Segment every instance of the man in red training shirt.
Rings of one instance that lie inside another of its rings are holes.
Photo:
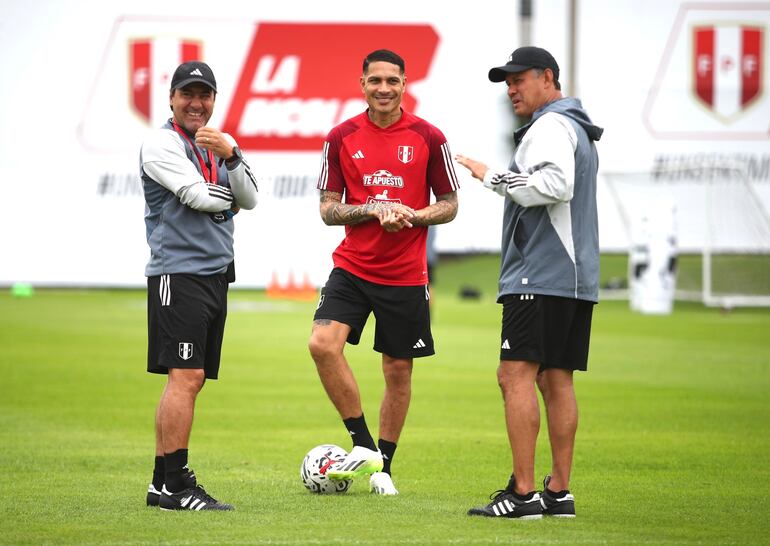
[[[308,346],[323,385],[353,440],[353,447],[346,458],[331,465],[326,476],[337,481],[371,473],[370,490],[377,495],[398,495],[391,477],[391,463],[410,403],[413,358],[435,354],[430,325],[426,249],[428,226],[452,221],[457,212],[457,182],[447,141],[440,129],[400,108],[406,82],[404,59],[390,50],[377,50],[365,57],[360,84],[368,105],[367,110],[332,129],[326,139],[319,182],[321,217],[327,225],[345,225],[345,238],[333,253],[334,267],[321,293]],[[380,412],[379,437],[376,445],[364,419],[358,386],[344,354],[345,343],[357,344],[368,317],[373,311],[376,319],[374,350],[381,353],[385,390]],[[437,199],[431,205],[431,191]]]

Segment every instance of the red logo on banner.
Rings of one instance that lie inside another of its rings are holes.
[[[734,25],[720,25],[718,26],[698,26],[693,28],[694,75],[693,82],[695,94],[712,111],[723,116],[730,116],[747,107],[762,92],[762,74],[763,28],[757,27]]]
[[[366,106],[358,80],[362,72],[362,63],[365,55],[374,50],[384,48],[392,49],[404,58],[408,81],[402,104],[406,110],[415,111],[416,99],[408,93],[409,83],[423,80],[428,73],[438,42],[438,36],[431,25],[388,24],[292,24],[265,23],[258,25],[223,124],[223,131],[231,134],[245,150],[321,150],[325,135],[333,126],[363,111]]]
[[[129,65],[131,88],[130,98],[132,107],[147,123],[151,123],[152,115],[153,84],[157,76],[154,72],[154,66],[152,61],[155,45],[154,40],[148,39],[130,41],[128,45],[130,61]],[[183,40],[178,43],[179,64],[189,61],[201,59],[201,46],[198,42]]]

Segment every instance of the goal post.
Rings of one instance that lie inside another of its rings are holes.
[[[654,211],[674,207],[674,227],[677,262],[675,298],[679,300],[697,300],[707,305],[727,308],[739,306],[770,306],[770,192],[760,193],[756,184],[749,180],[744,168],[729,166],[660,170],[653,173],[605,173],[604,177],[610,198],[616,208],[631,250],[636,227],[643,218],[655,216]]]

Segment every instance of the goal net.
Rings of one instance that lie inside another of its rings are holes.
[[[699,300],[708,305],[728,308],[736,306],[770,306],[770,194],[747,177],[744,168],[729,167],[682,169],[652,173],[624,173],[604,174],[607,188],[617,210],[631,249],[639,222],[657,216],[653,212],[669,209],[673,211],[673,231],[677,256],[675,298],[683,300]]]

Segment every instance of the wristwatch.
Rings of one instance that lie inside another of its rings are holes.
[[[225,161],[229,164],[234,165],[243,160],[243,156],[241,150],[237,145],[232,148],[232,156]]]

